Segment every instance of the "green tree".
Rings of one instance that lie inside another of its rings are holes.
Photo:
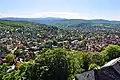
[[[115,58],[120,57],[120,46],[116,45],[109,45],[109,46],[105,48],[105,50],[100,53],[105,56],[105,59],[107,62]]]
[[[29,67],[26,73],[27,75],[28,73],[28,80],[34,80],[32,79],[41,80],[67,80],[68,76],[67,78],[68,74],[67,69],[68,67],[65,55],[65,51],[61,49],[55,49],[53,50],[48,50],[43,54],[37,57],[35,61],[35,64]]]
[[[89,70],[98,69],[100,68],[100,66],[94,63],[89,65]]]
[[[12,62],[13,62],[15,58],[14,54],[8,53],[10,54],[7,54],[5,58],[6,58],[7,61],[11,63]]]

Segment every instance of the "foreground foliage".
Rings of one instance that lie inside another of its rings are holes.
[[[0,79],[3,80],[35,80],[33,79],[40,80],[71,80],[73,79],[75,74],[86,71],[92,69],[96,69],[103,65],[107,62],[117,57],[120,57],[120,46],[116,45],[110,45],[106,48],[102,52],[96,53],[87,54],[82,52],[69,50],[59,48],[49,49],[44,50],[42,54],[37,55],[37,57],[36,59],[31,61],[25,62],[21,65],[19,69],[9,73],[5,72],[10,68],[9,63],[4,63],[1,65],[0,66]],[[13,58],[14,57],[9,57],[12,55],[7,55],[7,57]]]

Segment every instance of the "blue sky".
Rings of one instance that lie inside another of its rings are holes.
[[[88,19],[105,19],[116,20],[120,20],[120,0],[0,0],[0,17],[54,17],[71,18]]]

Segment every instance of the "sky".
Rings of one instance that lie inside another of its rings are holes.
[[[120,20],[120,0],[0,0],[0,17],[18,17],[31,18],[48,17],[56,17],[72,19],[101,19],[116,20]]]

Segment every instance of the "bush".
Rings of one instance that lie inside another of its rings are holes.
[[[107,62],[115,58],[120,57],[120,46],[116,45],[109,45],[109,46],[105,48],[105,50],[101,52],[101,56],[102,54],[103,56],[104,57],[106,62]]]
[[[5,57],[8,62],[13,62],[15,58],[14,54],[8,53],[10,54],[5,55],[7,56]]]
[[[88,55],[89,57],[88,56],[89,60],[89,64],[95,64],[101,66],[104,64],[104,57],[99,53],[93,53]]]
[[[101,67],[97,65],[98,64],[93,63],[89,65],[89,70],[98,69]]]

